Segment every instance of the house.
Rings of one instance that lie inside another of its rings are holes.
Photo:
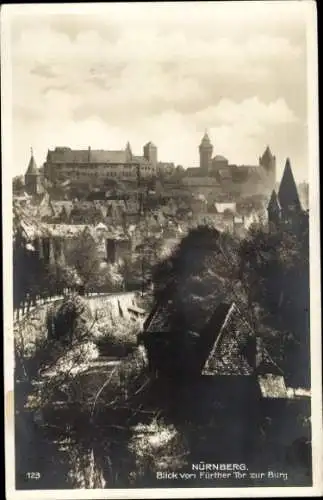
[[[186,326],[184,321],[180,321],[178,328],[174,330],[174,322],[170,319],[173,312],[170,307],[171,300],[166,298],[155,305],[144,323],[142,332],[139,337],[139,342],[143,343],[147,352],[149,366],[149,370],[158,377],[189,381],[219,379],[224,380],[225,386],[234,388],[236,382],[244,384],[243,379],[247,377],[246,383],[259,399],[273,400],[286,399],[288,395],[283,374],[279,367],[274,363],[264,346],[262,340],[255,335],[249,324],[244,318],[236,304],[220,301],[206,320],[203,327],[197,330],[192,323],[192,330]],[[233,377],[230,383],[228,378]]]

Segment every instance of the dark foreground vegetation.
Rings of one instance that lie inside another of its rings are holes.
[[[16,480],[18,489],[170,487],[306,486],[311,485],[310,420],[310,400],[285,399],[268,402],[261,401],[254,377],[225,376],[197,377],[195,381],[156,379],[148,372],[145,353],[137,344],[138,324],[118,318],[116,322],[109,313],[100,320],[93,318],[83,298],[73,296],[47,314],[47,318],[30,317],[21,328],[16,328],[16,380],[15,394],[16,416]],[[308,320],[308,247],[305,234],[303,240],[290,234],[268,233],[261,229],[254,230],[242,243],[225,236],[221,240],[215,229],[199,228],[185,237],[175,252],[155,269],[154,300],[158,300],[171,289],[178,291],[175,313],[170,315],[176,333],[180,320],[193,313],[196,329],[217,292],[235,300],[254,330],[262,336],[275,362],[280,365],[289,383],[309,387]],[[157,479],[157,473],[175,471],[192,472],[192,464],[209,463],[246,463],[250,472],[287,472],[287,479],[247,477],[242,481],[232,478],[219,480],[200,478],[169,480]],[[39,472],[39,479],[33,480],[27,477],[30,471]],[[306,290],[301,298],[295,291]]]

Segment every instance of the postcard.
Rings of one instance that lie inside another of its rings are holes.
[[[315,1],[98,3],[3,5],[1,11],[2,151],[4,290],[4,348],[6,484],[7,499],[190,498],[316,496],[322,495],[322,411],[320,255],[320,225],[317,18]]]

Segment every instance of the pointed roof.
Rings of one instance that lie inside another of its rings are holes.
[[[211,142],[207,132],[207,131],[206,129],[203,137],[201,141],[201,146],[210,146],[211,144]]]
[[[126,153],[126,161],[131,161],[131,160],[133,157],[131,147],[129,141],[128,141],[126,145],[125,151]]]
[[[273,189],[270,200],[267,207],[269,211],[277,211],[281,210],[281,208],[276,191],[274,190]]]
[[[292,206],[301,210],[301,206],[299,197],[289,158],[287,158],[283,174],[278,193],[278,199],[281,207],[287,209]]]
[[[273,158],[273,156],[269,146],[267,144],[267,146],[262,156],[263,158],[267,157],[268,158]]]
[[[33,154],[33,150],[31,147],[31,156],[26,173],[27,174],[32,174],[37,175],[38,173],[37,165],[36,164]]]
[[[267,146],[261,157],[260,155],[259,161],[260,165],[265,166],[266,166],[270,165],[273,159],[275,159],[275,157],[272,153],[268,145]]]

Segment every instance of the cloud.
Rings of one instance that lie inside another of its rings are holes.
[[[138,150],[147,139],[158,143],[161,156],[168,160],[190,165],[197,161],[197,145],[206,126],[210,128],[219,146],[230,159],[239,157],[244,162],[255,162],[269,136],[283,151],[288,147],[302,159],[306,156],[306,139],[303,128],[306,123],[305,47],[303,6],[296,2],[293,8],[268,6],[261,7],[254,2],[249,10],[237,3],[234,10],[224,2],[219,9],[211,3],[185,4],[185,14],[183,18],[183,5],[128,5],[103,7],[105,14],[100,16],[91,11],[88,15],[19,15],[13,21],[13,105],[14,143],[20,142],[15,161],[20,170],[25,168],[23,154],[18,152],[32,142],[42,158],[48,148],[63,143],[67,145],[81,144],[112,148],[121,147],[129,138]],[[285,128],[288,146],[275,139]]]
[[[257,96],[238,103],[228,99],[221,99],[219,103],[214,107],[205,109],[202,113],[197,114],[198,121],[207,121],[208,125],[212,125],[212,123],[235,124],[243,128],[246,126],[260,126],[262,131],[269,127],[289,124],[298,121],[298,119],[294,112],[290,109],[283,98],[281,98],[267,104],[259,100]]]

